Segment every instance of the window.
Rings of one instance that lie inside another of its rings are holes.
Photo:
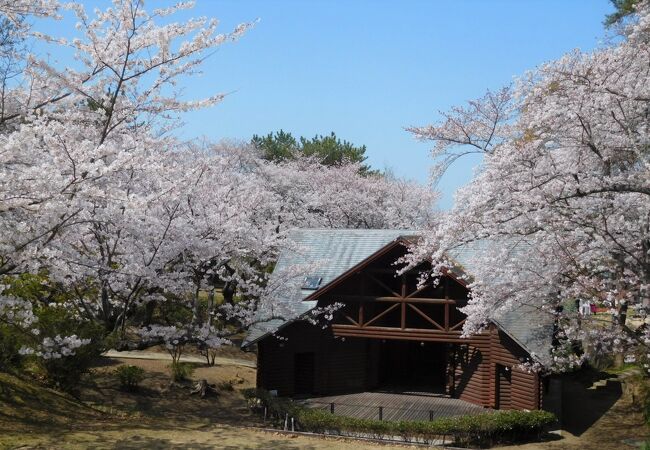
[[[302,289],[315,290],[317,290],[321,284],[322,278],[317,276],[306,276],[303,282]]]

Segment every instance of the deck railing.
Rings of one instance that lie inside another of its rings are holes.
[[[451,411],[447,408],[443,407],[433,408],[420,408],[412,406],[396,406],[383,404],[375,405],[371,405],[348,402],[331,402],[310,400],[303,404],[310,408],[318,409],[328,411],[332,414],[365,419],[371,419],[395,421],[404,420],[414,421],[415,420],[427,420],[432,421],[439,418],[457,415],[478,414],[485,411],[473,409],[475,408],[459,411]]]

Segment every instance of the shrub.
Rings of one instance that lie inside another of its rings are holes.
[[[172,364],[170,365],[172,380],[176,382],[181,382],[190,379],[194,371],[194,367],[191,363],[177,362],[172,362]]]
[[[141,368],[136,366],[130,365],[122,365],[115,370],[115,374],[119,380],[122,388],[129,391],[133,391],[137,390],[138,386],[144,379],[145,375],[145,371]]]
[[[334,415],[321,410],[300,409],[294,414],[301,428],[309,431],[336,434],[367,434],[379,438],[390,436],[401,436],[404,441],[418,440],[430,443],[438,439],[446,437],[452,438],[456,445],[493,445],[499,443],[508,443],[519,442],[537,438],[546,427],[555,422],[555,415],[544,411],[502,411],[491,413],[445,418],[432,421],[404,421],[394,422],[352,418]]]
[[[498,411],[491,413],[445,418],[432,421],[401,421],[395,422],[353,418],[331,414],[325,411],[305,408],[288,399],[273,397],[266,391],[259,389],[246,389],[241,391],[253,410],[260,411],[267,408],[267,417],[278,424],[282,422],[286,414],[296,419],[299,429],[306,431],[342,435],[370,435],[377,438],[400,436],[403,440],[409,442],[415,440],[431,443],[438,439],[451,438],[456,445],[487,446],[502,443],[515,443],[538,438],[545,428],[557,421],[553,414],[545,411]]]

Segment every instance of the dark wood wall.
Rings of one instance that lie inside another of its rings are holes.
[[[366,389],[367,385],[372,382],[369,375],[368,364],[372,354],[367,341],[360,339],[334,339],[331,329],[313,325],[306,322],[296,322],[286,327],[277,337],[271,336],[264,339],[258,344],[258,361],[257,386],[270,390],[277,390],[280,396],[290,396],[295,395],[296,353],[314,353],[314,394],[325,394],[357,391]]]
[[[502,331],[493,326],[483,334],[483,340],[474,340],[474,344],[456,344],[455,353],[451,363],[454,367],[454,375],[453,386],[450,390],[453,396],[467,401],[489,407],[508,409],[538,409],[542,407],[540,397],[541,385],[539,377],[536,373],[530,373],[519,368],[521,364],[529,355]]]
[[[313,353],[314,375],[312,395],[323,395],[368,390],[378,387],[380,354],[382,346],[381,340],[350,337],[343,339],[334,337],[330,327],[324,328],[304,322],[297,322],[287,326],[279,334],[280,338],[271,336],[264,339],[258,344],[258,386],[270,390],[277,390],[280,396],[296,396],[296,354]],[[469,344],[453,343],[450,348],[447,392],[453,397],[484,406],[512,409],[537,409],[541,408],[539,376],[516,368],[527,355],[513,340],[495,326],[487,331],[468,340]],[[509,377],[509,384],[505,386],[503,380]],[[298,361],[307,360],[298,356]],[[441,342],[433,345],[446,345]]]

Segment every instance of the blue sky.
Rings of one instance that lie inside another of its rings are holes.
[[[224,32],[243,22],[260,18],[259,23],[238,42],[225,45],[206,62],[203,75],[189,83],[186,92],[188,97],[199,97],[221,92],[230,93],[222,103],[208,110],[187,114],[181,134],[184,138],[205,136],[213,140],[243,139],[281,129],[309,137],[334,131],[340,138],[368,146],[369,163],[376,168],[389,168],[397,175],[427,183],[431,163],[428,153],[429,144],[415,141],[403,127],[433,123],[438,117],[438,111],[480,96],[488,89],[497,89],[525,71],[575,48],[587,51],[600,46],[605,33],[602,23],[604,16],[612,11],[609,0],[464,0],[448,1],[198,0],[196,8],[186,16],[202,15],[220,18]],[[440,207],[449,208],[456,188],[469,180],[479,159],[466,159],[453,167],[437,187],[444,193]],[[71,30],[66,21],[47,26],[49,32]],[[168,2],[149,0],[147,6],[152,8]],[[103,6],[108,2],[91,1],[88,6]]]

